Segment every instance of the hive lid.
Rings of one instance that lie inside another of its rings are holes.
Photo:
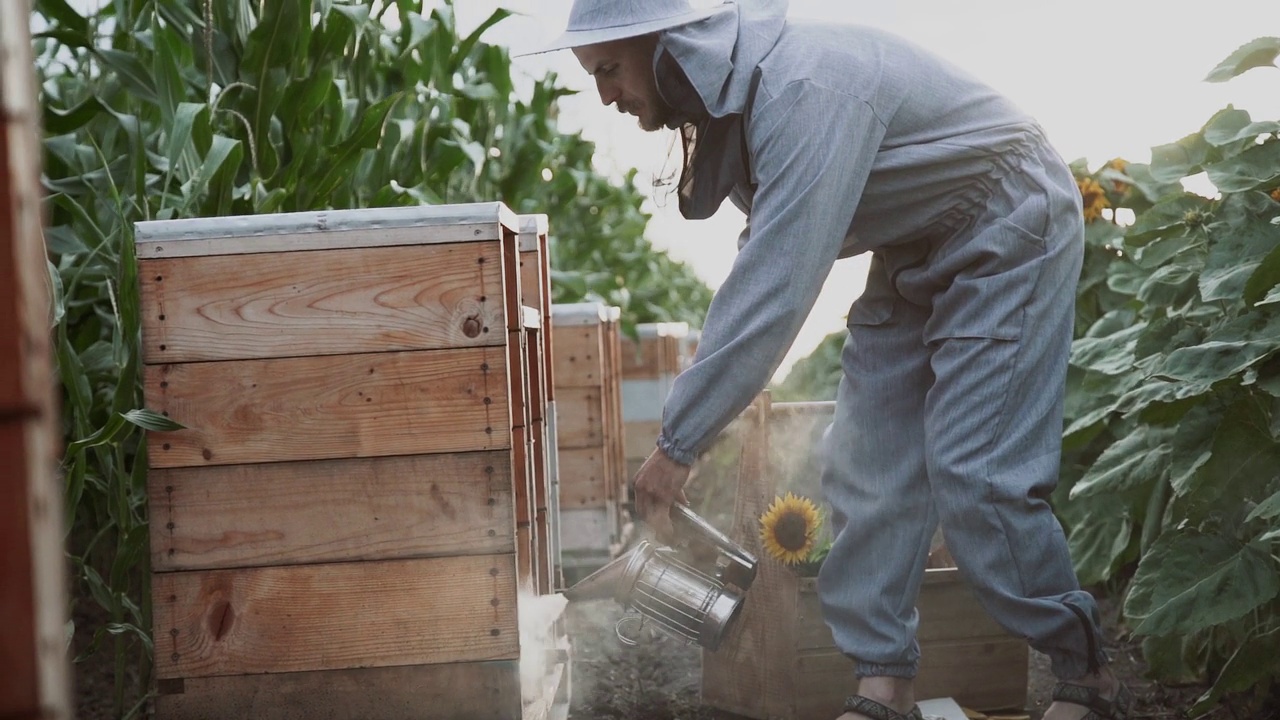
[[[595,325],[608,320],[608,309],[604,304],[596,302],[583,302],[581,303],[561,303],[552,305],[552,325],[557,326],[586,325]]]
[[[519,217],[501,202],[339,210],[149,221],[134,224],[139,257],[146,258],[275,252],[357,246],[364,247],[498,239],[502,230],[517,233],[520,222]],[[403,233],[394,234],[377,232],[406,228],[454,229],[453,233],[424,233],[407,238]],[[458,234],[464,226],[474,228],[471,232]],[[374,232],[344,234],[349,230]]]

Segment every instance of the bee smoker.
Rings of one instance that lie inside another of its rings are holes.
[[[649,620],[677,637],[696,643],[711,651],[716,651],[741,610],[744,597],[756,576],[757,559],[686,506],[678,503],[673,506],[671,519],[676,539],[673,546],[659,546],[645,540],[567,590],[565,595],[569,601],[612,597],[625,608],[638,612],[620,620],[616,628],[619,638],[628,645],[637,644],[621,632],[624,623]]]

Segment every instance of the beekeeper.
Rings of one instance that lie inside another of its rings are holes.
[[[728,199],[749,216],[732,270],[712,299],[693,364],[676,379],[664,409],[658,446],[633,479],[638,512],[661,531],[698,455],[763,389],[793,342],[837,258],[872,253],[865,292],[850,307],[834,423],[829,430],[823,483],[835,540],[818,578],[824,615],[838,647],[853,660],[858,682],[841,718],[919,718],[912,689],[919,662],[915,606],[934,529],[939,525],[961,572],[993,618],[1049,657],[1059,682],[1045,720],[1126,718],[1129,696],[1105,664],[1096,601],[1079,587],[1062,530],[1046,500],[1058,478],[1064,384],[1083,246],[1081,199],[1071,174],[1036,122],[1007,99],[924,49],[872,28],[785,19],[786,1],[743,0],[695,10],[684,0],[575,0],[566,32],[548,50],[571,48],[606,104],[637,117],[643,130],[676,129],[684,140],[684,167],[676,189],[684,218],[707,219]]]

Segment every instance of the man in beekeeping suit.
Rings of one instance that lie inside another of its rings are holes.
[[[785,0],[740,0],[696,10],[685,0],[574,0],[567,31],[548,50],[571,48],[606,104],[637,117],[644,130],[676,129],[684,140],[685,164],[677,189],[684,218],[706,219],[728,198],[749,217],[732,271],[712,300],[693,364],[677,378],[665,405],[658,446],[633,480],[637,510],[661,532],[699,454],[766,385],[803,324],[836,258],[872,253],[865,293],[850,308],[836,415],[829,432],[823,484],[836,538],[818,578],[824,615],[838,647],[853,660],[857,680],[841,720],[919,718],[912,687],[919,663],[915,606],[934,529],[939,525],[961,572],[994,619],[1050,657],[1059,682],[1045,720],[1125,718],[1130,697],[1106,666],[1095,600],[1078,586],[1063,532],[1046,500],[1058,477],[1064,384],[1083,245],[1081,200],[1072,176],[1035,121],[1002,96],[921,48],[883,32],[861,27],[787,20]]]

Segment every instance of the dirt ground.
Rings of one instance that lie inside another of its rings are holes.
[[[569,628],[574,645],[571,720],[727,720],[733,717],[702,705],[699,698],[701,653],[697,647],[653,631],[638,647],[624,647],[615,637],[613,625],[623,614],[618,604],[608,600],[571,604],[567,612]],[[1185,712],[1205,689],[1200,687],[1173,688],[1159,685],[1146,678],[1139,643],[1124,640],[1108,644],[1115,670],[1134,693],[1137,701],[1132,716],[1133,720],[1170,720],[1187,717]],[[1029,705],[1025,710],[1031,720],[1038,720],[1047,706],[1054,681],[1046,656],[1032,651],[1029,670]],[[1113,602],[1101,598],[1109,636],[1115,636],[1117,614]],[[1233,714],[1225,706],[1209,717],[1215,720],[1244,720],[1245,715]],[[1255,717],[1259,720],[1276,720],[1278,716],[1273,713]]]

